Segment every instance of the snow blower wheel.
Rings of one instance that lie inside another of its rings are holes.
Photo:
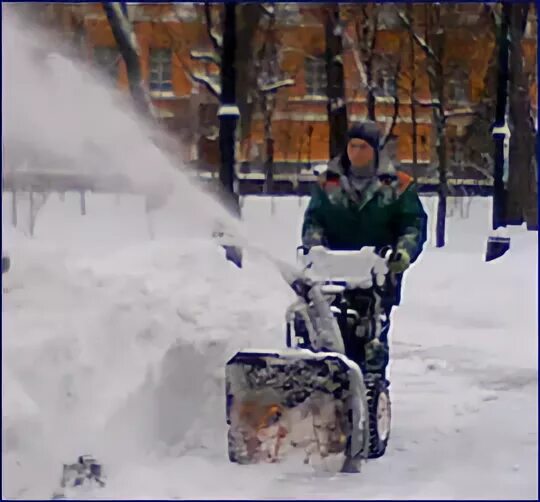
[[[236,453],[236,441],[231,431],[229,429],[228,434],[228,453],[229,461],[233,463],[239,462],[238,461]]]
[[[375,459],[383,456],[386,450],[390,435],[391,415],[391,403],[388,388],[385,382],[378,379],[373,382],[366,383],[370,430],[369,450],[368,459]]]

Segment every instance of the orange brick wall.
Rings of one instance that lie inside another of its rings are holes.
[[[273,124],[275,161],[326,161],[328,153],[328,124],[326,118],[326,105],[324,101],[302,99],[306,92],[304,68],[305,55],[323,56],[325,47],[323,26],[308,23],[304,26],[280,26],[277,37],[279,46],[288,48],[282,54],[281,65],[283,71],[295,78],[295,86],[278,91],[276,115]],[[148,77],[150,48],[170,47],[173,52],[172,80],[174,95],[178,98],[189,98],[195,89],[186,69],[218,73],[219,69],[212,65],[194,62],[189,55],[191,49],[210,48],[201,10],[195,22],[173,21],[161,22],[157,18],[172,7],[162,4],[146,5],[142,7],[150,20],[135,22],[135,30],[141,52],[141,62],[144,79]],[[416,74],[416,99],[429,101],[430,95],[423,52],[416,46],[414,69],[410,64],[410,44],[408,36],[404,31],[385,30],[378,33],[376,47],[377,53],[400,55],[402,76],[399,80],[400,118],[392,131],[398,136],[397,149],[398,160],[412,159],[412,132],[409,83],[413,69]],[[468,94],[473,104],[481,98],[488,63],[495,41],[487,26],[474,29],[457,26],[452,28],[450,42],[445,49],[445,65],[452,62],[466,69],[469,76]],[[91,60],[93,46],[115,46],[108,23],[99,4],[80,4],[63,9],[55,5],[62,20],[63,29],[74,23],[77,15],[85,14],[84,29],[86,34],[87,56]],[[344,58],[349,119],[365,117],[367,110],[359,73],[351,51],[346,49]],[[429,161],[432,147],[431,109],[417,106],[418,156],[420,161]],[[262,118],[256,115],[253,119],[252,134],[240,147],[239,160],[250,160],[250,145],[262,144],[264,140]],[[526,39],[524,43],[526,66],[532,70],[536,64],[536,39]],[[379,120],[392,116],[394,107],[391,102],[377,103],[376,115]],[[186,113],[186,107],[177,105],[174,100],[156,100],[156,106],[169,109],[174,113]],[[121,62],[118,79],[119,88],[128,89],[125,66]],[[422,26],[425,5],[414,4],[417,25]],[[311,13],[310,20],[316,20],[320,13],[316,5],[306,5],[301,8]],[[531,100],[536,108],[536,78],[531,85]],[[475,5],[459,4],[458,9],[478,9]],[[348,33],[354,39],[354,29],[348,24]],[[308,114],[315,115],[315,119],[310,119]],[[358,6],[351,6],[351,13]]]

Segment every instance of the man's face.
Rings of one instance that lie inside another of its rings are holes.
[[[374,158],[374,152],[371,146],[366,141],[357,138],[353,138],[348,142],[347,149],[347,153],[349,158],[351,162],[351,167],[361,169],[370,166]]]

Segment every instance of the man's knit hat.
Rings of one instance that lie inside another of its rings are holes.
[[[365,141],[377,152],[379,148],[380,131],[376,123],[372,121],[366,121],[361,123],[355,124],[350,128],[347,134],[349,142],[352,139],[361,139]]]

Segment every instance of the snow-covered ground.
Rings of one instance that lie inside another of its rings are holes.
[[[441,251],[430,246],[407,276],[403,305],[395,311],[392,335],[392,364],[393,432],[387,456],[368,464],[359,476],[323,477],[300,465],[295,472],[284,472],[277,466],[248,467],[229,464],[226,453],[223,371],[225,361],[244,346],[280,347],[284,343],[283,315],[292,295],[272,264],[248,253],[242,271],[224,260],[222,250],[209,240],[187,235],[186,239],[169,238],[166,231],[150,241],[141,200],[126,197],[88,196],[86,216],[78,214],[78,196],[67,195],[63,202],[53,194],[36,221],[36,237],[32,240],[10,226],[10,195],[3,199],[4,239],[13,254],[13,268],[4,279],[2,338],[3,346],[3,491],[4,497],[47,497],[57,486],[61,465],[82,452],[93,452],[107,465],[108,485],[95,496],[126,498],[280,498],[535,498],[537,489],[537,234],[514,230],[511,251],[495,263],[481,261],[489,222],[489,200],[473,199],[468,219],[449,218],[449,246]],[[243,202],[247,235],[283,259],[293,259],[305,200],[248,198]],[[433,200],[427,199],[424,205],[433,213]]]
[[[55,48],[47,38],[3,15],[3,136],[8,164],[10,148],[28,148],[63,161],[62,167],[78,172],[100,169],[129,176],[136,187],[155,193],[170,187],[169,204],[147,217],[141,197],[87,195],[85,216],[81,216],[79,194],[50,195],[37,216],[33,239],[29,235],[28,199],[19,193],[17,229],[12,227],[10,193],[2,197],[2,244],[13,256],[12,270],[2,279],[2,496],[9,498],[48,498],[57,487],[63,462],[72,462],[81,453],[93,453],[106,465],[108,486],[87,496],[114,498],[503,498],[537,498],[537,234],[514,229],[511,252],[493,263],[482,262],[489,226],[489,200],[472,199],[468,216],[462,219],[457,211],[448,221],[448,246],[440,251],[430,245],[406,277],[403,304],[393,315],[391,379],[393,406],[393,430],[387,456],[367,464],[359,476],[323,476],[302,465],[291,472],[277,465],[245,467],[227,462],[223,364],[239,349],[249,347],[281,347],[284,343],[284,310],[294,297],[270,260],[247,250],[243,270],[225,261],[223,251],[209,237],[218,218],[233,226],[214,201],[194,188],[148,140],[149,127],[136,121],[124,101],[87,69],[58,55],[46,57]],[[242,232],[248,241],[280,259],[294,261],[305,198],[264,199],[244,199]],[[433,215],[433,199],[423,201]]]

